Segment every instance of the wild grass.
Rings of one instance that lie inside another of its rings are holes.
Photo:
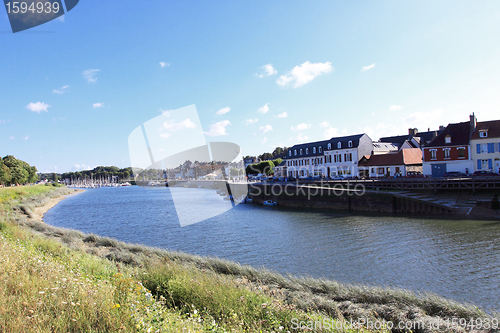
[[[102,293],[108,295],[106,306],[119,304],[125,318],[120,317],[120,322],[127,323],[127,318],[136,325],[131,329],[151,328],[162,332],[180,330],[185,326],[194,331],[235,331],[240,332],[295,331],[291,325],[292,319],[310,321],[334,320],[338,322],[367,318],[390,321],[394,324],[417,320],[427,323],[441,322],[445,328],[445,320],[454,318],[475,319],[492,317],[482,310],[472,305],[463,304],[431,294],[420,294],[400,289],[379,288],[344,284],[332,281],[302,277],[285,276],[269,270],[258,269],[222,259],[202,257],[122,242],[112,239],[68,229],[58,228],[28,219],[26,214],[19,206],[41,205],[43,193],[37,193],[35,199],[17,198],[14,205],[10,200],[11,216],[0,224],[0,233],[12,240],[24,238],[30,245],[23,245],[44,258],[49,258],[76,275],[90,279],[96,286],[101,281],[108,281],[100,287],[110,288]],[[110,331],[121,330],[113,324],[116,318],[108,318]],[[92,328],[92,321],[83,315],[84,320]],[[58,195],[55,189],[50,195]],[[363,329],[355,329],[351,332],[359,332]],[[75,318],[64,317],[63,321]],[[422,332],[432,331],[425,328]]]
[[[164,251],[125,243],[72,230],[57,228],[29,219],[29,210],[43,204],[42,191],[28,189],[25,193],[15,192],[3,196],[11,198],[5,202],[0,229],[0,332],[132,332],[136,331],[177,332],[269,332],[291,331],[292,319],[303,321],[312,320],[319,322],[333,319],[319,312],[302,310],[278,297],[273,297],[262,290],[253,290],[251,284],[242,283],[233,276],[218,274],[213,270],[203,270],[188,262],[179,260],[185,254],[177,254],[170,260]],[[348,332],[368,332],[363,329],[353,329]]]

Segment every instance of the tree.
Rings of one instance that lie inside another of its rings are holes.
[[[260,160],[269,160],[274,156],[270,153],[266,153],[268,152],[264,153],[263,154],[258,156]]]
[[[280,158],[278,158],[272,161],[274,164],[274,166],[277,166],[282,163],[283,160]]]
[[[58,182],[58,176],[55,172],[54,174],[53,172],[52,179],[54,182]]]
[[[5,164],[3,161],[3,159],[0,159],[0,185],[5,185],[10,184],[11,180],[11,177],[10,170]]]

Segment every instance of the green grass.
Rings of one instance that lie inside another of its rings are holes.
[[[263,285],[258,289],[256,284],[232,275],[218,273],[214,270],[197,267],[196,263],[180,253],[169,257],[165,251],[125,243],[72,230],[61,229],[28,219],[29,210],[46,202],[45,197],[66,194],[68,189],[56,189],[50,185],[0,189],[2,204],[0,208],[0,295],[0,332],[173,332],[279,332],[292,330],[292,320],[321,322],[334,319],[317,311],[302,309],[288,303],[282,295],[273,295],[269,288]],[[347,332],[368,332],[358,328]],[[293,331],[310,331],[305,328]],[[341,316],[334,320],[343,321]]]

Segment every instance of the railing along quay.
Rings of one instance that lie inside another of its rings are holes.
[[[324,185],[348,187],[354,187],[359,184],[361,184],[367,189],[411,190],[432,190],[434,191],[455,189],[477,191],[475,190],[492,189],[500,189],[500,177],[485,177],[483,178],[468,178],[446,179],[420,178],[373,179],[334,180],[312,181],[302,181],[299,183],[308,184],[320,183]]]

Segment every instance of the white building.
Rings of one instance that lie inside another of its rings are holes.
[[[475,130],[472,134],[471,139],[471,147],[472,159],[474,163],[474,171],[482,170],[491,171],[496,173],[500,173],[500,120],[495,121],[477,122]]]
[[[371,155],[373,151],[373,144],[371,139],[365,133],[356,135],[333,138],[329,140],[307,143],[295,145],[289,149],[285,162],[288,177],[292,177],[301,178],[317,176],[328,177],[356,177],[360,175],[359,172],[358,161],[365,155]]]

